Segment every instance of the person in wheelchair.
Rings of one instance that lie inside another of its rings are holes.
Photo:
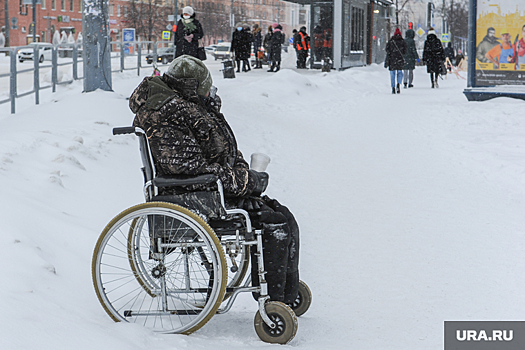
[[[145,78],[133,92],[129,101],[129,107],[135,115],[133,126],[142,128],[148,137],[157,172],[159,176],[215,174],[223,184],[226,208],[242,208],[248,212],[254,228],[263,230],[263,254],[270,299],[292,305],[298,295],[299,281],[299,227],[291,211],[274,199],[262,195],[268,186],[269,177],[267,173],[250,169],[237,145],[234,134],[221,111],[221,99],[215,94],[216,88],[212,88],[212,77],[203,62],[191,56],[183,55],[172,61],[166,73],[161,76]],[[252,254],[252,284],[256,287],[259,283],[257,276],[257,261]],[[160,195],[180,194],[173,189],[163,188],[158,191]],[[197,184],[186,188],[187,192],[203,190]]]

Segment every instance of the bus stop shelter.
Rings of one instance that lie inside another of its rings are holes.
[[[310,64],[311,68],[320,68],[326,60],[330,60],[333,69],[341,70],[355,66],[362,66],[373,63],[379,63],[384,61],[384,52],[390,32],[390,8],[393,3],[389,0],[290,0],[292,2],[310,6],[310,12],[311,16],[309,32],[310,36],[311,57]]]

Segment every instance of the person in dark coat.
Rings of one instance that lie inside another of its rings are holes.
[[[220,111],[221,101],[217,95],[210,96],[210,89],[213,82],[209,71],[203,62],[191,56],[183,55],[172,61],[166,73],[158,77],[146,77],[131,95],[129,102],[130,109],[135,115],[133,125],[144,130],[149,140],[155,166],[158,176],[214,174],[222,181],[225,197],[226,208],[242,208],[248,211],[254,228],[263,230],[263,254],[270,299],[292,305],[298,296],[299,280],[299,227],[290,210],[276,200],[262,195],[268,186],[269,174],[250,169],[237,145],[234,134],[225,117]],[[180,194],[169,188],[161,188],[159,195]],[[252,285],[258,285],[259,278],[256,271],[252,276]],[[252,268],[257,270],[257,259],[252,254]],[[199,189],[190,188],[186,191],[190,193]]]
[[[423,62],[427,65],[427,71],[430,75],[431,83],[431,88],[438,88],[438,76],[442,73],[442,65],[445,60],[445,56],[443,47],[441,41],[437,37],[433,28],[431,27],[427,34],[427,38],[424,44],[423,58]]]
[[[270,40],[269,46],[270,50],[270,55],[271,67],[267,72],[276,72],[280,70],[281,58],[282,45],[285,38],[282,32],[282,26],[277,23],[272,23],[272,34]]]
[[[270,58],[270,44],[271,40],[272,32],[273,27],[271,26],[272,25],[268,26],[268,31],[263,40],[263,47],[265,50],[267,58],[268,64],[271,65]]]
[[[452,70],[452,66],[455,56],[454,48],[452,47],[452,43],[450,42],[448,42],[447,46],[444,50],[445,58],[448,58],[447,67],[448,72],[451,72]]]
[[[259,56],[262,44],[262,38],[261,29],[258,23],[254,24],[252,33],[253,39],[253,47],[255,58],[255,64],[256,62],[254,69],[261,69],[262,67],[262,61]]]
[[[404,57],[405,63],[403,70],[403,80],[404,88],[407,88],[407,83],[409,88],[413,88],[413,71],[415,67],[416,60],[419,61],[419,57],[416,49],[415,40],[414,42],[415,32],[411,29],[407,29],[405,37],[405,41],[407,45],[407,52]]]
[[[198,20],[195,19],[195,13],[192,7],[187,6],[183,8],[183,18],[178,21],[177,28],[175,35],[175,40],[176,50],[175,57],[178,57],[182,55],[189,55],[198,58],[198,48],[199,46],[198,41],[204,36],[202,27]]]
[[[390,72],[392,92],[393,94],[400,93],[400,85],[403,78],[403,70],[405,63],[404,57],[407,52],[407,45],[405,41],[402,37],[400,29],[397,27],[391,39],[387,43],[386,48],[387,56],[385,62],[385,68],[388,68]],[[397,77],[397,86],[396,83],[396,75]]]
[[[306,32],[306,27],[302,26],[299,31],[295,34],[293,43],[296,50],[297,56],[297,69],[306,69],[306,62],[308,54],[310,47],[310,38]]]
[[[253,41],[250,31],[245,28],[244,24],[238,23],[234,32],[232,36],[232,39],[230,51],[235,55],[235,59],[237,63],[237,72],[240,72],[240,62],[243,61],[243,73],[251,70],[249,62],[252,41]]]

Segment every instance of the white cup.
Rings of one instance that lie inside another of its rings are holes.
[[[270,162],[270,158],[268,155],[261,153],[253,153],[251,156],[250,168],[256,171],[260,172],[264,172]]]

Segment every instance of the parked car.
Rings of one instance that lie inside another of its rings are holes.
[[[162,62],[160,63],[165,64],[169,63],[173,60],[174,52],[175,47],[171,47],[167,48],[162,48],[158,49],[157,54],[157,62]],[[151,64],[155,58],[155,54],[153,53],[149,53],[151,54],[146,55],[145,59],[148,64]]]
[[[218,44],[213,53],[215,60],[220,59],[224,60],[225,59],[231,59],[232,57],[230,50],[230,43],[221,43],[219,44]]]
[[[53,45],[49,43],[43,43],[33,42],[28,45],[28,47],[23,48],[19,50],[17,55],[19,62],[23,62],[26,60],[33,60],[34,51],[34,47],[38,45],[38,59],[41,64],[45,60],[51,61],[52,57]]]

